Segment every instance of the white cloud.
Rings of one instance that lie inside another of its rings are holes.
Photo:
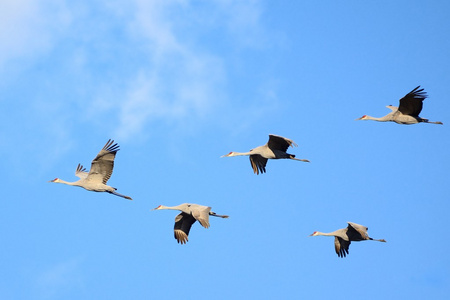
[[[44,37],[38,40],[33,38],[33,31],[41,26],[42,21],[41,20],[38,12],[39,8],[35,1],[28,1],[4,1],[0,2],[0,41],[1,45],[0,58],[0,65],[4,64],[7,60],[24,54],[31,48],[39,48],[44,46],[46,38]]]
[[[176,31],[180,27],[176,20],[183,19],[182,15],[174,16],[171,9],[183,7],[188,10],[188,1],[136,1],[135,17],[130,24],[130,33],[139,39],[144,46],[147,59],[143,61],[143,66],[136,71],[135,75],[130,81],[124,96],[124,100],[120,102],[119,124],[117,132],[117,136],[122,139],[140,132],[150,121],[177,122],[185,124],[206,115],[214,105],[224,97],[223,85],[225,80],[224,60],[207,49],[196,46],[188,40],[195,40],[195,36],[186,37],[183,30]]]
[[[61,299],[62,295],[67,293],[74,289],[83,289],[84,285],[80,269],[81,260],[77,259],[72,259],[67,261],[56,264],[49,268],[38,276],[36,280],[36,285],[40,293],[43,298],[53,298],[55,297]]]
[[[221,99],[220,94],[225,92],[221,89],[223,74],[222,60],[212,56],[191,53],[188,49],[179,47],[184,51],[175,55],[167,54],[167,59],[172,59],[172,63],[153,65],[148,67],[154,70],[150,72],[141,70],[132,81],[125,95],[125,100],[120,106],[118,137],[124,137],[138,132],[151,121],[156,121],[170,123],[175,120],[182,121],[194,121],[204,116],[210,111],[212,106]]]
[[[5,0],[0,2],[0,70],[7,63],[15,59],[27,57],[34,57],[48,50],[52,44],[52,37],[53,33],[69,21],[69,17],[61,2],[48,2],[44,4],[43,2],[30,0]]]
[[[260,47],[268,45],[261,22],[262,9],[260,0],[249,0],[245,1],[233,0],[217,0],[220,8],[219,11],[225,14],[226,25],[231,35],[238,40],[237,42],[246,47]]]
[[[48,59],[42,62],[54,65],[56,60],[61,66],[44,75],[48,81],[55,78],[65,85],[58,91],[67,90],[68,97],[58,108],[63,114],[54,111],[44,112],[50,120],[57,120],[50,115],[66,116],[68,124],[74,124],[73,118],[92,123],[118,138],[122,139],[140,134],[154,122],[161,122],[177,128],[188,128],[222,108],[230,101],[226,88],[229,63],[228,49],[221,49],[207,40],[217,32],[224,36],[224,44],[237,50],[260,43],[263,35],[260,24],[261,12],[260,1],[217,0],[199,6],[195,1],[183,0],[136,0],[132,2],[122,0],[77,4],[54,1],[9,0],[0,2],[0,66],[17,58]],[[14,27],[14,38],[9,38]],[[45,97],[45,101],[56,101]],[[67,78],[63,83],[59,78]]]

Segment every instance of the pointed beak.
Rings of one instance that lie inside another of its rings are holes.
[[[228,154],[220,156],[220,158],[227,157],[230,155]]]

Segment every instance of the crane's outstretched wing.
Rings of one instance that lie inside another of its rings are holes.
[[[409,115],[414,117],[418,117],[422,109],[423,105],[423,100],[428,97],[427,96],[426,92],[423,92],[424,89],[420,89],[419,90],[420,86],[418,86],[410,92],[400,99],[400,104],[398,109],[402,114]]]
[[[86,168],[85,168],[80,164],[78,164],[75,174],[75,175],[81,179],[86,179],[88,176],[88,172],[86,172]]]
[[[255,174],[264,173],[266,172],[265,167],[267,163],[268,159],[261,156],[262,155],[256,154],[254,154],[249,156],[251,164],[252,167]]]
[[[198,209],[192,210],[192,214],[192,215],[195,219],[199,221],[199,222],[204,228],[208,228],[210,227],[209,218],[209,213],[211,209],[211,207],[199,207]],[[191,209],[192,209],[192,205],[191,204]]]
[[[114,144],[114,140],[109,139],[103,148],[94,159],[92,162],[88,180],[98,181],[106,184],[111,176],[113,171],[115,155],[119,149],[119,147],[117,143]]]
[[[389,106],[385,106],[394,112],[396,112],[398,109],[398,107],[390,105],[387,105]]]
[[[362,225],[350,222],[346,222],[349,224],[347,228],[347,236],[348,236],[350,240],[358,241],[365,240],[369,239],[367,231],[368,229],[369,228]]]
[[[175,219],[174,232],[174,236],[178,243],[185,244],[188,240],[189,230],[190,232],[191,227],[196,221],[196,219],[191,215],[183,212],[178,215],[177,215]]]
[[[280,136],[274,135],[269,135],[269,140],[267,144],[270,149],[275,150],[279,150],[285,152],[286,152],[290,145],[291,146],[297,146],[297,144],[293,141],[289,139]]]
[[[343,239],[339,237],[335,237],[335,242],[334,240],[335,246],[335,250],[338,256],[344,258],[342,257],[346,257],[346,254],[349,254],[349,246],[351,243],[350,241],[346,241]]]

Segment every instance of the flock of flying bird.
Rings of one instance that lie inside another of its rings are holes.
[[[51,181],[74,186],[78,186],[90,191],[101,192],[107,192],[132,201],[131,197],[117,193],[115,188],[106,184],[112,174],[115,156],[120,147],[112,139],[108,141],[92,162],[89,173],[82,165],[78,164],[75,175],[81,179],[75,182],[68,182],[57,178]],[[295,158],[295,155],[286,152],[289,147],[297,146],[292,140],[276,135],[269,135],[269,140],[265,145],[254,148],[248,152],[243,153],[237,152],[231,152],[221,157],[244,156],[249,156],[251,165],[255,174],[265,173],[268,159],[290,159],[305,162],[309,160]],[[399,107],[386,106],[393,111],[380,119],[365,115],[356,120],[372,120],[384,122],[391,121],[400,124],[411,124],[422,123],[443,124],[442,122],[433,122],[419,116],[423,105],[423,101],[428,95],[418,86],[399,100]],[[211,211],[211,207],[195,204],[185,203],[171,207],[160,205],[153,210],[169,209],[182,211],[175,217],[174,236],[178,243],[185,244],[188,240],[188,236],[192,225],[197,221],[205,228],[209,227],[209,216],[229,218],[225,215],[219,215]],[[372,240],[382,242],[387,242],[383,239],[374,239],[368,236],[367,227],[349,221],[347,228],[339,229],[329,233],[324,233],[316,231],[309,236],[335,236],[335,251],[339,257],[345,257],[349,252],[350,242],[355,241]]]

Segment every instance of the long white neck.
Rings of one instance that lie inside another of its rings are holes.
[[[329,233],[317,232],[313,235],[318,236],[316,235],[324,236],[335,236],[336,231]]]
[[[183,210],[184,207],[182,205],[174,206],[169,207],[169,206],[160,205],[157,209],[159,210],[163,209],[172,210]]]
[[[64,180],[60,179],[56,180],[58,181],[53,181],[56,183],[60,183],[73,186],[79,186],[79,181],[72,182],[68,182]]]
[[[247,156],[255,153],[252,153],[251,151],[249,152],[243,152],[245,153],[237,152],[233,152],[229,155],[230,157],[233,156]]]
[[[372,120],[376,121],[383,122],[391,121],[393,119],[391,119],[389,114],[383,117],[379,118],[378,118],[366,115],[365,120]]]

